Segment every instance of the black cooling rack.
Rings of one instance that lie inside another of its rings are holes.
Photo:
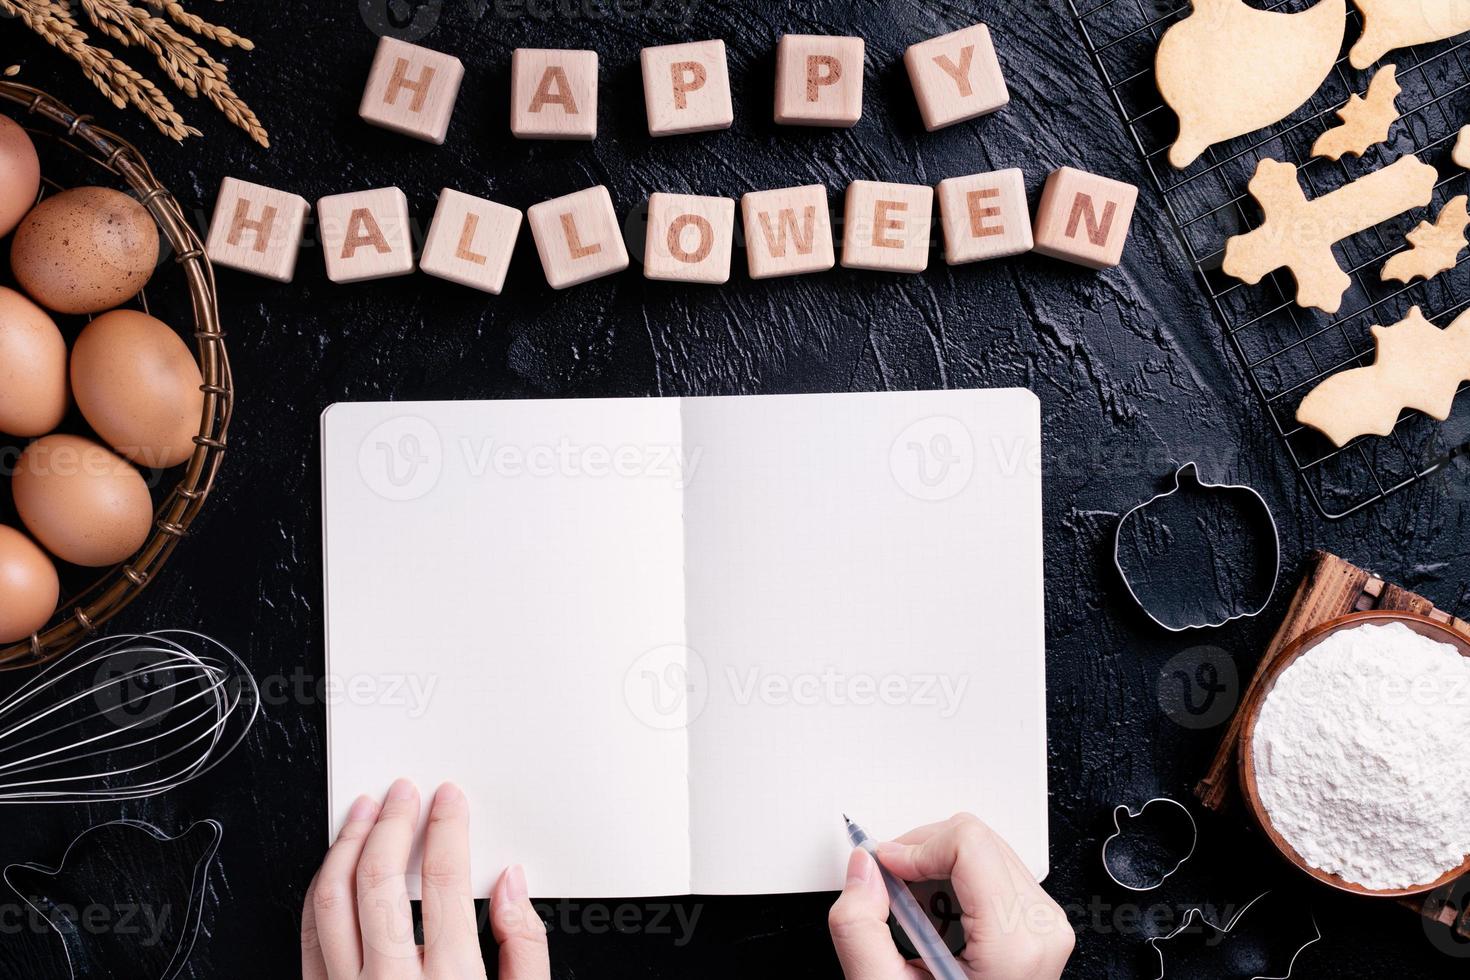
[[[1153,59],[1161,33],[1189,13],[1190,4],[1179,0],[1068,0],[1084,41],[1164,201],[1168,216],[1269,419],[1318,511],[1328,519],[1344,518],[1444,469],[1459,455],[1470,451],[1470,384],[1462,386],[1451,421],[1444,423],[1407,411],[1389,437],[1365,437],[1340,448],[1294,420],[1298,404],[1319,381],[1344,369],[1371,363],[1374,355],[1370,326],[1398,322],[1414,304],[1442,327],[1470,304],[1470,267],[1464,254],[1455,269],[1409,285],[1379,281],[1383,260],[1405,247],[1404,235],[1454,196],[1470,191],[1466,174],[1449,159],[1459,128],[1470,121],[1470,38],[1390,52],[1381,62],[1398,66],[1400,116],[1385,141],[1360,158],[1346,156],[1339,162],[1310,157],[1310,147],[1320,133],[1339,122],[1336,112],[1352,93],[1363,93],[1378,65],[1359,73],[1341,57],[1326,82],[1306,105],[1273,127],[1210,148],[1186,170],[1174,170],[1165,155],[1178,129],[1175,115],[1162,101],[1154,82]],[[1307,196],[1314,198],[1410,153],[1438,167],[1440,176],[1430,208],[1408,212],[1340,243],[1334,251],[1353,281],[1337,315],[1297,307],[1292,275],[1282,269],[1250,287],[1220,272],[1225,240],[1260,224],[1260,210],[1245,190],[1259,160],[1268,157],[1297,164]],[[1361,33],[1358,12],[1350,11],[1343,52]],[[1271,0],[1262,8],[1306,9],[1311,0]]]

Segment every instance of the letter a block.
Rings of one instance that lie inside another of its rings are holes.
[[[946,263],[955,265],[1027,252],[1033,248],[1032,222],[1028,205],[1023,172],[1018,168],[944,179],[938,185],[939,206],[944,233]]]
[[[415,270],[406,196],[398,187],[383,188],[324,197],[317,204],[319,233],[324,252],[327,277],[334,282],[344,283],[406,275]]]
[[[729,128],[734,120],[725,46],[722,40],[706,41],[644,48],[640,55],[649,134],[653,136],[673,135]]]
[[[820,184],[748,193],[742,198],[742,212],[750,275],[753,280],[825,271],[834,267],[834,250],[826,188]]]
[[[585,190],[534,205],[528,209],[527,216],[548,283],[555,289],[562,289],[625,270],[630,263],[617,217],[607,187],[599,185]]]
[[[845,201],[844,240],[841,264],[846,268],[915,273],[924,271],[928,264],[934,190],[926,185],[913,185],[868,181],[854,181],[848,187]]]
[[[511,78],[511,130],[517,138],[527,139],[593,140],[597,133],[598,82],[598,55],[592,50],[516,49],[512,55]]]
[[[309,208],[308,202],[300,196],[226,176],[222,182],[208,234],[206,252],[213,263],[281,282],[290,282],[293,277]]]
[[[926,129],[931,131],[996,111],[1008,104],[1010,98],[988,29],[984,24],[978,24],[908,47],[904,59]]]
[[[839,127],[852,127],[861,118],[864,63],[864,40],[859,37],[784,35],[778,45],[776,71],[775,122],[779,124]]]
[[[644,259],[644,274],[647,279],[719,284],[727,283],[730,274],[735,202],[730,198],[654,193],[649,198],[647,238]]]
[[[368,123],[441,145],[445,140],[464,72],[462,62],[456,57],[384,36],[379,43],[359,108],[359,116]]]
[[[420,269],[427,274],[496,295],[501,293],[522,220],[520,210],[444,187],[441,193],[419,262]]]
[[[1039,203],[1034,225],[1035,251],[1094,269],[1113,267],[1119,263],[1129,231],[1138,191],[1133,185],[1064,166],[1052,173],[1048,180]]]

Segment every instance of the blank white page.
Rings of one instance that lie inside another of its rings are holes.
[[[1006,837],[1039,879],[1048,869],[1039,407],[1034,395],[1021,389],[685,400],[684,451],[700,463],[685,497],[687,639],[708,678],[708,699],[690,723],[693,891],[713,894],[840,889],[848,851],[841,813],[886,838],[966,809],[977,813]]]
[[[327,669],[340,691],[329,699],[329,811],[335,831],[358,793],[383,795],[394,776],[412,777],[427,797],[444,780],[466,790],[473,816],[473,884],[485,896],[503,867],[523,862],[535,894],[577,896],[685,894],[689,887],[687,745],[681,731],[655,728],[629,710],[622,692],[629,667],[653,646],[683,643],[683,552],[678,468],[670,464],[679,444],[679,406],[673,399],[337,404],[323,414]]]

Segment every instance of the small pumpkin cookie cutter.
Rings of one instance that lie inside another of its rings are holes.
[[[1115,832],[1104,841],[1101,850],[1102,865],[1107,876],[1113,883],[1126,890],[1138,893],[1148,892],[1158,889],[1193,857],[1198,847],[1199,839],[1198,825],[1193,815],[1185,805],[1169,797],[1154,797],[1135,809],[1125,804],[1118,804],[1113,808],[1112,817]],[[1110,853],[1111,846],[1124,835],[1122,818],[1126,815],[1130,820],[1140,819],[1155,805],[1173,806],[1185,816],[1190,828],[1190,842],[1187,852],[1167,871],[1152,884],[1142,886],[1130,884],[1116,871]]]
[[[1196,629],[1217,628],[1235,620],[1257,617],[1269,607],[1279,584],[1281,569],[1281,550],[1279,530],[1273,514],[1264,497],[1253,487],[1243,484],[1215,483],[1207,482],[1200,475],[1196,461],[1188,461],[1175,470],[1173,487],[1131,508],[1120,519],[1115,533],[1113,557],[1114,565],[1130,596],[1149,619],[1167,631],[1178,633]],[[1177,625],[1167,622],[1152,610],[1135,589],[1133,581],[1125,567],[1121,555],[1124,533],[1131,520],[1154,504],[1179,493],[1187,481],[1204,490],[1243,495],[1264,516],[1271,532],[1272,566],[1271,583],[1261,602],[1256,608],[1226,616],[1218,621],[1194,622]]]

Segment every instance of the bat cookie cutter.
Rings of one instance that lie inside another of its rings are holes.
[[[1258,895],[1231,916],[1223,926],[1215,925],[1200,907],[1190,908],[1185,914],[1178,927],[1167,935],[1150,938],[1147,942],[1158,957],[1159,971],[1154,980],[1167,980],[1169,972],[1163,946],[1184,934],[1198,922],[1202,928],[1214,934],[1208,945],[1217,946],[1231,936],[1245,916],[1272,893],[1268,890]],[[1317,918],[1313,914],[1310,918],[1312,936],[1295,949],[1286,964],[1286,972],[1277,974],[1257,973],[1248,980],[1290,980],[1299,959],[1304,952],[1323,938]]]
[[[1194,856],[1199,844],[1199,829],[1194,817],[1185,805],[1169,797],[1155,797],[1148,800],[1135,810],[1126,804],[1119,804],[1114,807],[1112,817],[1115,832],[1104,841],[1101,850],[1102,865],[1107,876],[1113,883],[1126,890],[1138,893],[1153,891],[1159,888]],[[1173,863],[1173,867],[1163,873],[1151,884],[1144,885],[1130,884],[1112,852],[1114,844],[1124,838],[1123,820],[1125,816],[1131,821],[1143,818],[1150,809],[1157,805],[1174,808],[1183,815],[1189,826],[1189,845],[1187,851]]]
[[[1258,616],[1268,608],[1279,584],[1281,569],[1281,549],[1279,531],[1273,513],[1263,496],[1254,488],[1245,484],[1209,483],[1200,476],[1197,462],[1188,461],[1175,471],[1173,487],[1128,510],[1119,521],[1115,534],[1113,556],[1114,565],[1132,599],[1154,623],[1171,632],[1182,632],[1193,629],[1215,628],[1236,620]],[[1222,617],[1214,620],[1179,622],[1168,621],[1139,593],[1134,573],[1130,573],[1123,557],[1125,537],[1131,524],[1159,503],[1180,493],[1187,488],[1196,491],[1236,497],[1264,520],[1262,525],[1269,528],[1269,560],[1261,562],[1260,568],[1270,568],[1270,583],[1258,605],[1239,612],[1222,611]]]

